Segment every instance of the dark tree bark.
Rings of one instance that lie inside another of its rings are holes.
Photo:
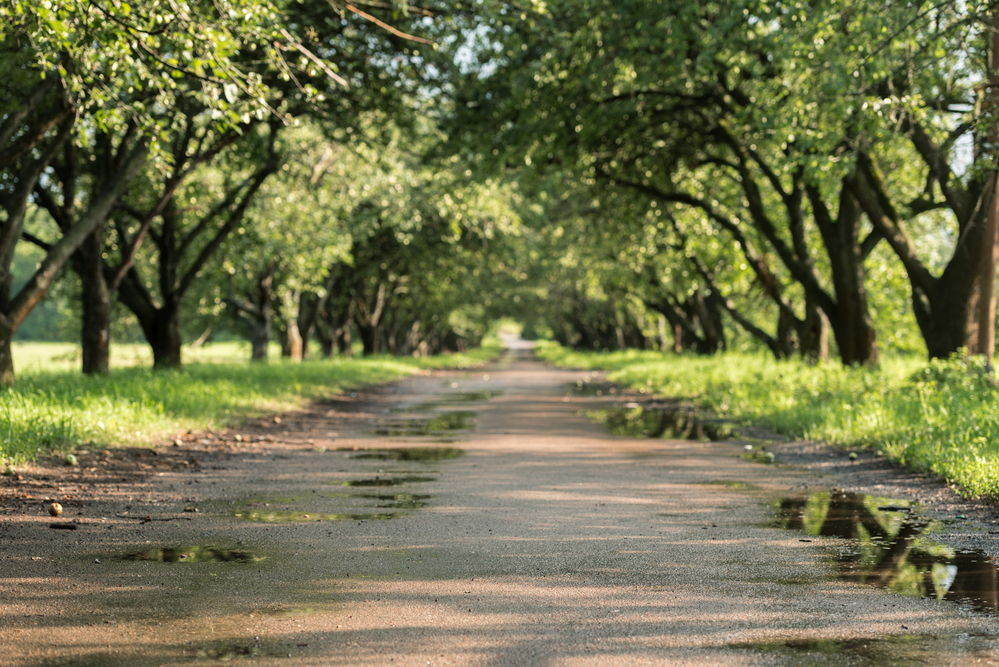
[[[96,186],[87,208],[80,216],[62,220],[60,239],[53,244],[44,244],[46,255],[37,271],[12,299],[10,292],[11,282],[10,267],[16,242],[22,237],[25,212],[29,196],[35,190],[42,172],[68,137],[72,126],[71,121],[65,121],[59,133],[35,159],[26,158],[21,167],[17,184],[11,193],[0,202],[8,215],[0,234],[0,349],[9,349],[9,342],[24,319],[46,294],[61,269],[88,236],[107,220],[115,204],[144,163],[149,151],[149,142],[143,137],[136,137],[134,133],[128,133],[115,152],[113,163],[114,167]],[[0,382],[9,383],[14,379],[12,360],[0,350]]]
[[[271,124],[265,152],[266,159],[251,176],[231,189],[224,199],[207,212],[190,229],[183,229],[178,222],[182,213],[175,205],[172,192],[165,202],[155,204],[158,212],[136,216],[143,220],[161,217],[162,225],[159,231],[148,228],[158,254],[158,274],[159,298],[154,297],[146,287],[140,274],[134,265],[127,270],[119,288],[120,301],[135,314],[154,353],[154,369],[181,368],[181,351],[180,304],[209,259],[219,250],[225,240],[240,224],[253,198],[265,180],[277,169],[280,157],[274,149],[278,128]],[[131,241],[123,228],[119,227],[119,236],[127,246]],[[187,143],[179,142],[178,146],[185,147]]]
[[[182,365],[181,349],[182,341],[179,304],[173,303],[168,306],[157,309],[154,317],[143,323],[142,328],[152,349],[154,360],[153,369],[180,369]]]
[[[81,277],[82,328],[81,332],[82,352],[82,372],[91,375],[105,375],[109,374],[112,302],[111,294],[103,275],[104,265],[102,254],[104,247],[102,226],[89,236],[74,255],[72,261],[74,271]]]
[[[273,261],[267,264],[256,280],[255,288],[252,294],[247,294],[245,299],[238,299],[230,281],[229,293],[225,302],[232,310],[234,314],[247,328],[251,344],[251,362],[266,362],[273,314],[272,304],[274,299],[273,288],[274,276],[278,264]]]
[[[914,314],[931,358],[946,358],[965,347],[972,354],[979,353],[978,318],[980,283],[983,272],[982,251],[988,206],[996,176],[994,171],[981,175],[991,183],[986,188],[973,180],[967,189],[940,174],[951,174],[939,151],[918,129],[914,127],[914,142],[931,166],[931,178],[937,178],[958,221],[959,239],[954,254],[939,277],[934,276],[918,257],[902,216],[893,204],[883,180],[870,156],[865,154],[859,155],[857,172],[851,182],[852,192],[877,231],[883,235],[904,266],[912,288]]]
[[[377,289],[373,295],[356,294],[354,300],[356,305],[355,316],[355,321],[362,343],[364,356],[381,353],[382,318],[386,308],[388,296],[387,284],[379,281]]]

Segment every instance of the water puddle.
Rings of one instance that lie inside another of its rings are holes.
[[[451,447],[420,447],[414,448],[368,449],[359,450],[350,458],[359,459],[371,459],[395,461],[428,463],[457,458],[464,455],[464,450]]]
[[[219,644],[197,648],[190,648],[184,651],[186,656],[192,658],[206,658],[221,662],[227,662],[249,658],[263,658],[292,657],[291,647],[274,642],[262,642],[259,637],[241,643],[225,644]]]
[[[435,481],[437,478],[407,475],[409,476],[391,477],[384,477],[376,476],[372,478],[331,482],[329,484],[336,486],[353,487],[375,487],[398,486],[407,484],[420,483]]]
[[[836,558],[842,578],[889,590],[905,595],[967,603],[980,611],[999,612],[999,573],[995,559],[977,551],[959,551],[928,538],[941,522],[920,517],[911,502],[843,492],[820,492],[809,496],[784,499],[778,505],[778,526],[814,535],[851,539],[853,544],[840,549]]]
[[[420,509],[427,506],[427,501],[433,496],[422,494],[416,494],[402,493],[400,494],[364,494],[359,497],[367,499],[374,500],[378,503],[374,506],[378,508],[415,509]]]
[[[123,560],[179,563],[215,563],[222,562],[257,563],[267,559],[249,550],[230,550],[199,546],[180,546],[182,547],[150,549],[124,556]]]
[[[308,511],[256,510],[234,510],[231,515],[236,518],[263,523],[282,523],[328,521],[366,521],[389,520],[397,518],[403,514],[394,512],[382,513],[324,513]]]
[[[472,411],[463,410],[457,411],[441,412],[425,418],[405,418],[386,420],[379,424],[370,434],[383,437],[445,437],[457,431],[471,430],[474,426],[476,413]],[[454,439],[446,439],[445,442],[452,442]]]
[[[240,503],[238,508],[230,512],[231,517],[257,522],[272,523],[330,521],[370,521],[395,519],[409,512],[426,507],[431,496],[426,494],[398,493],[315,493],[294,497],[258,497],[246,499]],[[356,480],[358,486],[378,486],[371,480]],[[396,478],[375,478],[379,482],[387,480],[398,482]],[[386,509],[403,510],[395,512],[370,511]],[[430,480],[434,478],[407,478],[411,479]],[[329,512],[331,505],[339,511]]]
[[[672,407],[629,403],[608,409],[587,412],[586,415],[595,422],[603,423],[611,434],[619,436],[659,439],[681,439],[699,441],[718,441],[727,439],[733,435],[733,423],[717,420],[707,420],[700,418],[689,412]]]
[[[565,385],[566,389],[566,396],[589,397],[616,396],[620,393],[620,389],[612,383],[600,381],[581,380],[574,383],[569,383]]]
[[[486,391],[479,391],[473,392],[467,391],[444,394],[439,396],[436,403],[426,403],[421,405],[436,405],[449,403],[485,402],[495,397],[503,395],[504,390],[488,390]]]
[[[740,454],[740,458],[758,463],[767,464],[773,464],[776,459],[774,452],[766,451],[766,446],[762,446],[757,449],[753,449],[752,445],[746,445],[747,452]]]
[[[392,408],[390,412],[410,414],[433,412],[441,408],[457,404],[485,402],[504,393],[503,389],[477,392],[459,392],[439,395],[435,400],[416,404],[415,405]]]
[[[767,642],[730,644],[728,648],[749,650],[767,656],[768,662],[792,665],[869,665],[873,667],[901,665],[929,664],[926,658],[939,657],[937,638],[923,635],[899,635],[890,637],[880,638],[842,640],[830,639],[797,639],[784,642]]]

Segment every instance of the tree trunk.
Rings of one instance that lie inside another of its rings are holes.
[[[105,375],[109,374],[111,316],[112,308],[111,294],[104,275],[103,246],[104,224],[86,238],[72,258],[72,267],[81,280],[82,290],[81,298],[82,314],[81,344],[82,348],[82,372],[91,375]]]
[[[288,319],[286,334],[287,338],[288,358],[293,362],[297,363],[302,361],[303,351],[303,340],[299,330],[296,316]]]
[[[825,229],[823,235],[831,267],[833,289],[836,301],[833,314],[827,313],[837,344],[842,362],[846,365],[876,365],[879,357],[875,328],[869,313],[865,284],[866,273],[860,239],[861,208],[844,183],[841,190],[838,213],[835,224]]]
[[[267,359],[268,348],[270,340],[270,324],[269,319],[259,318],[251,318],[247,320],[250,331],[251,347],[251,362],[260,362],[265,363]]]
[[[154,320],[143,328],[153,352],[154,362],[154,369],[161,370],[175,369],[179,371],[182,367],[181,349],[182,343],[179,309],[176,305],[168,305],[156,310]]]
[[[15,377],[11,349],[11,344],[14,331],[9,327],[0,322],[0,385],[8,385],[13,384]]]
[[[979,352],[985,355],[987,368],[991,371],[995,345],[996,292],[995,287],[997,258],[999,260],[999,174],[996,174],[983,241],[981,261],[982,267],[978,320],[978,344]],[[990,93],[993,114],[999,109],[999,7],[993,11],[993,27],[991,44]],[[999,120],[993,120],[989,134],[993,148],[999,138]]]
[[[811,300],[806,300],[806,315],[798,331],[799,343],[799,354],[806,360],[811,363],[825,362],[828,357],[828,337],[829,321],[820,307]]]
[[[368,325],[362,325],[358,324],[358,331],[362,341],[363,347],[363,356],[368,356],[379,353],[379,344],[380,332],[377,327]]]
[[[352,359],[353,355],[352,328],[349,322],[338,331],[336,336],[337,340],[337,345],[341,354],[347,359]]]

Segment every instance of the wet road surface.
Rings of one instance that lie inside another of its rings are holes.
[[[248,451],[190,471],[165,473],[150,484],[145,496],[86,509],[77,530],[52,530],[49,516],[6,517],[0,528],[0,665],[207,665],[236,659],[262,665],[782,665],[999,664],[999,622],[965,604],[901,595],[840,576],[833,554],[844,545],[838,536],[778,527],[779,501],[793,487],[817,490],[822,481],[795,469],[746,461],[740,441],[652,440],[611,435],[581,413],[607,405],[608,397],[565,390],[587,374],[549,369],[520,352],[484,370],[418,376],[394,386],[335,436],[314,422],[307,446]]]

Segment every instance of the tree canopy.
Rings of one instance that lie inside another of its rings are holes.
[[[231,331],[248,337],[259,360],[273,335],[288,357],[362,353],[425,354],[478,343],[493,319],[512,315],[535,333],[589,349],[636,347],[703,354],[738,348],[820,360],[832,354],[847,364],[876,364],[884,351],[948,356],[959,350],[988,352],[994,278],[997,115],[996,10],[994,3],[740,0],[723,4],[665,0],[434,3],[246,0],[224,3],[98,0],[54,0],[1,7],[0,60],[6,72],[0,104],[0,373],[11,382],[10,338],[58,277],[79,282],[85,372],[106,372],[115,303],[127,308],[152,346],[157,367],[178,367],[188,319],[201,331]],[[44,253],[33,276],[13,276],[27,242]]]

